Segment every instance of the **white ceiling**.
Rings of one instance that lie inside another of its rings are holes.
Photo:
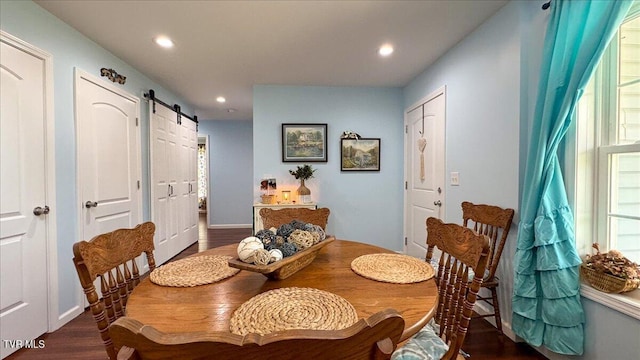
[[[193,106],[200,120],[252,119],[252,89],[254,84],[402,87],[502,7],[507,0],[398,1],[98,1],[35,0],[38,4],[167,89],[182,97]],[[171,50],[161,49],[151,40],[159,34],[170,36],[177,45]],[[393,44],[396,50],[390,58],[382,58],[377,55],[377,47],[386,42]],[[221,105],[215,101],[217,96],[226,96],[227,102]],[[238,109],[231,114],[227,108]]]

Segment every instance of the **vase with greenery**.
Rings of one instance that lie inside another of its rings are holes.
[[[300,186],[297,190],[298,194],[304,203],[308,202],[309,196],[311,192],[305,185],[305,180],[313,178],[315,170],[317,169],[313,169],[311,165],[306,164],[302,166],[298,166],[296,170],[289,170],[289,173],[295,177],[295,179],[300,179]]]

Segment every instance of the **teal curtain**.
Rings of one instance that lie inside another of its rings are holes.
[[[530,139],[521,204],[517,246],[515,255],[512,330],[531,345],[547,347],[551,351],[563,354],[578,355],[583,354],[584,336],[584,314],[580,299],[579,266],[581,262],[576,250],[573,215],[568,203],[557,152],[558,148],[572,120],[576,106],[607,45],[614,35],[633,1],[586,1],[552,0],[550,17],[545,38],[538,93]]]

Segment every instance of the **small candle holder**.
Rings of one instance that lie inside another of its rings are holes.
[[[282,203],[285,204],[289,204],[291,201],[291,191],[287,190],[283,190],[282,193]]]

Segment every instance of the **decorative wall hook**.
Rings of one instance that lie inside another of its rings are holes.
[[[102,68],[101,71],[101,76],[106,77],[114,83],[125,84],[126,80],[125,76],[119,74],[113,69]]]
[[[348,131],[344,131],[341,136],[342,139],[360,139],[361,137],[360,135],[354,132],[347,130]]]

